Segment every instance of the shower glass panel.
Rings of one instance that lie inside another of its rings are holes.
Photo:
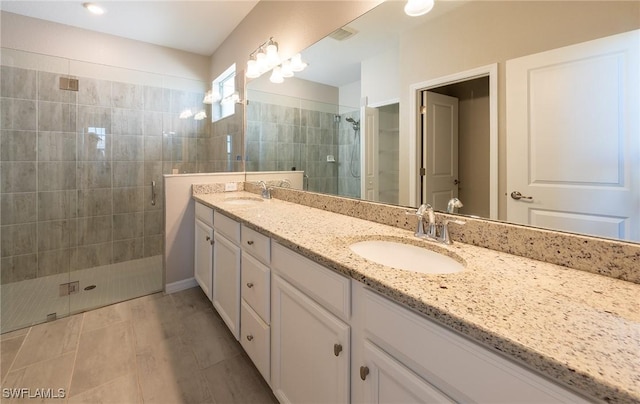
[[[210,114],[202,103],[206,86],[204,82],[11,50],[1,49],[2,70],[0,154],[1,160],[1,233],[2,257],[0,269],[1,301],[0,332],[4,332],[163,290],[162,264],[164,229],[163,204],[163,174],[196,172],[205,160],[198,160],[198,142],[209,137],[210,119],[194,119],[200,111]],[[71,83],[67,79],[77,79],[77,88]]]
[[[321,102],[249,89],[247,95],[246,159],[245,166],[247,171],[301,170],[305,172],[305,188],[310,191],[345,196],[360,197],[360,143],[359,130],[354,132],[354,126],[346,118],[360,121],[360,108]]]

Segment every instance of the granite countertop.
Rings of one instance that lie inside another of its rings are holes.
[[[274,199],[243,205],[232,204],[227,200],[240,197],[257,198],[256,194],[237,192],[195,195],[194,199],[219,211],[270,237],[274,240],[327,267],[359,281],[395,301],[410,307],[471,338],[521,361],[549,377],[569,385],[590,396],[612,402],[640,402],[640,285],[603,276],[461,243],[446,246],[432,241],[417,239],[410,231]],[[352,242],[366,239],[396,240],[427,247],[463,260],[466,266],[464,272],[442,275],[422,274],[394,269],[367,261],[347,248]]]

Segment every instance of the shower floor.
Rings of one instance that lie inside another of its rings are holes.
[[[44,322],[49,314],[56,313],[59,318],[163,290],[162,255],[152,257],[71,272],[2,285],[0,289],[0,333],[3,333]],[[59,296],[60,284],[79,281],[79,292],[66,296]],[[90,285],[95,285],[94,289],[84,290]]]

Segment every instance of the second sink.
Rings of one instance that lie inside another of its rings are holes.
[[[446,274],[460,272],[464,270],[464,265],[456,260],[448,256],[425,248],[393,241],[371,240],[353,243],[349,246],[352,251],[366,259],[389,267],[415,272],[430,274]]]

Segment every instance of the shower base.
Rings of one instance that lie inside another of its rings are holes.
[[[0,334],[47,321],[54,318],[53,313],[59,318],[130,299],[157,292],[163,290],[162,255],[76,271],[6,284],[0,287]],[[60,284],[79,281],[78,292],[65,296],[60,296]]]

